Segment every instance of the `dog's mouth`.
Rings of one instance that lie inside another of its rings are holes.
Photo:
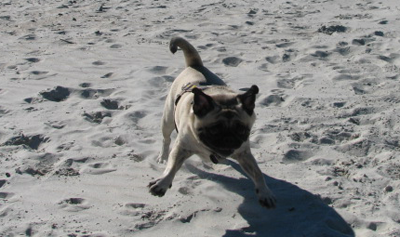
[[[221,156],[221,155],[216,153],[212,153],[210,156],[210,160],[215,164],[221,163],[220,162],[221,160],[225,160],[227,156]]]
[[[226,148],[222,147],[217,147],[207,141],[202,141],[205,146],[207,147],[211,154],[210,155],[210,160],[215,164],[219,163],[220,160],[223,160],[233,154],[236,149],[237,148],[229,147]]]
[[[238,141],[226,144],[222,144],[218,142],[212,141],[214,140],[205,139],[201,139],[204,145],[208,147],[212,154],[215,154],[222,158],[224,158],[228,157],[233,154],[235,150],[239,148],[241,146],[242,142]],[[202,136],[199,137],[202,138]]]
[[[225,157],[223,158],[230,156],[232,153],[233,155],[233,153],[235,149],[229,148],[213,148],[213,151],[222,157]]]

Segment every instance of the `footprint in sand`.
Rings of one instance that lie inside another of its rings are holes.
[[[285,50],[285,52],[283,54],[281,58],[282,62],[289,62],[294,60],[297,55],[297,51],[296,50],[288,49],[289,50]]]
[[[310,151],[306,150],[302,150],[292,149],[285,153],[282,161],[283,163],[288,164],[292,163],[301,162],[305,161],[313,156],[313,155]]]
[[[80,92],[80,96],[85,99],[96,99],[100,97],[103,97],[108,96],[114,92],[114,89],[96,89],[89,88],[85,89]]]
[[[84,83],[86,82],[79,84],[80,87],[85,88],[91,87],[93,85],[90,83]]]
[[[13,137],[7,140],[7,141],[0,145],[1,146],[17,146],[22,145],[28,147],[32,149],[37,150],[41,144],[46,142],[50,139],[42,135],[37,135],[27,136],[23,134],[21,134],[21,135]]]
[[[205,45],[199,46],[198,47],[199,49],[206,50],[214,46],[214,44],[210,43]]]
[[[33,70],[35,71],[30,71],[29,74],[29,78],[32,79],[37,80],[41,80],[52,77],[56,75],[57,75],[57,73],[49,74],[49,71],[45,71]]]
[[[338,145],[349,142],[350,141],[358,138],[359,134],[352,133],[352,132],[335,129],[330,129],[323,132],[321,137],[318,139],[313,139],[313,141],[319,144],[324,145]]]
[[[332,102],[332,107],[337,108],[341,108],[345,106],[346,104],[346,102],[334,102],[333,104]]]
[[[294,44],[294,42],[290,42],[287,40],[286,40],[282,43],[277,43],[275,46],[278,48],[286,48]]]
[[[56,102],[60,102],[66,100],[69,96],[71,93],[70,89],[60,86],[58,86],[53,89],[45,91],[40,92],[39,94],[45,99]]]
[[[140,203],[126,203],[126,204],[122,206],[122,210],[119,211],[120,214],[126,216],[138,216],[142,214],[143,212],[143,208],[147,207],[146,206],[146,204]]]
[[[31,41],[36,40],[37,36],[34,34],[27,34],[29,35],[25,35],[19,38],[19,39],[24,40]]]
[[[55,129],[62,129],[67,125],[63,122],[61,121],[50,121],[46,123],[44,123],[50,127],[51,127]]]
[[[14,196],[14,193],[6,192],[0,192],[0,199],[2,200],[6,200]]]
[[[381,175],[388,177],[389,177],[393,180],[400,180],[400,164],[396,163],[390,163],[385,165],[384,165],[381,171],[380,170]]]
[[[347,45],[349,44],[346,42],[340,41],[342,42],[340,42],[336,45],[336,49],[335,49],[332,51],[341,54],[339,55],[346,56],[353,52],[352,47]]]
[[[226,57],[228,58],[224,58],[222,61],[225,66],[233,67],[237,67],[243,60],[239,58],[235,57]]]
[[[135,224],[134,229],[139,230],[143,230],[151,228],[155,226],[164,220],[170,220],[174,219],[176,215],[165,216],[169,213],[165,210],[155,210],[144,208],[139,214],[138,212],[138,217],[140,214],[140,218],[137,222],[135,222],[139,224]]]
[[[43,176],[47,174],[53,170],[55,165],[58,161],[60,156],[55,153],[40,153],[38,154],[34,154],[30,155],[29,159],[30,160],[20,165],[15,169],[16,173],[22,175],[27,174],[33,176],[39,177]]]
[[[278,77],[277,84],[278,87],[284,89],[293,89],[300,86],[301,85],[307,80],[312,79],[313,75],[311,74],[304,74],[293,76],[286,74],[278,74],[277,77]]]
[[[76,170],[72,168],[61,168],[55,172],[54,171],[54,175],[58,176],[62,176],[69,177],[78,176],[80,175],[79,171]]]
[[[340,25],[333,25],[331,26],[323,26],[318,29],[318,32],[326,34],[331,35],[334,33],[343,33],[347,31],[347,27]]]
[[[147,116],[147,111],[141,110],[137,110],[139,111],[134,111],[130,113],[127,115],[128,117],[127,119],[132,122],[134,126],[138,126],[139,121]]]
[[[42,76],[48,74],[48,71],[38,71],[34,70],[36,71],[32,71],[29,73],[35,76]]]
[[[79,176],[80,174],[81,173],[77,170],[80,170],[81,166],[86,163],[89,159],[90,158],[87,157],[83,158],[72,158],[68,159],[62,163],[58,166],[58,170],[54,173],[54,175],[63,176]]]
[[[355,94],[357,95],[361,95],[368,94],[373,92],[375,87],[377,83],[375,80],[369,79],[364,79],[366,80],[362,80],[356,83],[352,83],[351,85]]]
[[[102,76],[100,77],[102,78],[109,78],[114,74],[111,72],[106,74]]]
[[[96,66],[101,66],[107,64],[105,62],[101,61],[95,61],[91,63]]]
[[[264,63],[262,64],[257,68],[261,71],[268,72],[269,72],[268,67],[268,63]]]
[[[303,142],[310,141],[314,140],[315,135],[312,134],[308,132],[296,132],[289,135],[289,137],[294,141],[299,142]]]
[[[89,159],[88,157],[83,157],[85,158],[71,158],[66,160],[65,163],[66,166],[71,167],[75,164],[77,163],[80,164],[86,163]]]
[[[36,63],[40,62],[40,59],[38,58],[25,58],[25,60],[32,63]]]
[[[107,163],[103,163],[99,162],[97,163],[87,164],[85,168],[84,167],[80,173],[83,173],[95,175],[100,175],[116,171],[117,169]]]
[[[77,212],[85,210],[90,208],[89,202],[83,198],[67,198],[57,203],[61,209],[63,209],[70,212]]]
[[[264,98],[259,100],[260,102],[258,103],[262,106],[270,107],[271,106],[279,106],[283,103],[285,102],[284,96],[281,94],[273,94],[269,95]]]
[[[358,157],[365,157],[372,154],[370,153],[376,149],[376,144],[367,139],[359,139],[361,140],[357,140],[351,141],[343,145],[339,146],[336,147],[335,150],[350,155]]]
[[[179,186],[178,192],[182,194],[183,195],[193,195],[196,188],[197,187],[202,184],[202,182],[199,178],[198,176],[193,176],[188,178],[187,178],[181,186],[180,188]],[[216,167],[215,168],[216,170]]]
[[[332,78],[332,80],[337,81],[351,81],[351,80],[355,81],[360,79],[361,78],[360,73],[362,72],[358,69],[353,68],[351,69],[344,69],[341,67],[334,67],[333,69],[339,73],[340,74]]]
[[[277,82],[277,86],[280,88],[288,89],[292,89],[294,88],[296,84],[296,80],[292,79],[279,79]]]
[[[152,67],[148,70],[152,73],[160,75],[166,74],[168,67],[160,66],[156,66]]]
[[[364,115],[368,115],[372,114],[377,113],[377,108],[373,107],[357,107],[359,108],[354,108],[350,113],[349,115],[352,117],[360,116]]]
[[[0,180],[0,188],[2,188],[7,182],[7,180]]]
[[[318,50],[316,51],[312,54],[310,55],[321,60],[325,60],[332,54],[330,53],[331,52]]]
[[[116,100],[107,99],[103,99],[103,101],[101,103],[102,106],[107,109],[112,110],[117,110],[122,108],[119,106],[119,102]]]
[[[3,109],[0,105],[0,118],[4,115],[9,113],[9,111],[5,109]],[[1,88],[0,91],[1,93]]]
[[[364,38],[360,38],[358,39],[354,39],[352,40],[352,44],[358,46],[363,46],[370,42],[374,41],[373,40]]]
[[[124,47],[120,44],[114,44],[109,47],[113,49],[118,49]]]
[[[94,112],[88,113],[85,112],[82,116],[83,116],[85,120],[89,121],[89,122],[98,124],[102,123],[103,119],[108,117],[111,118],[112,116],[113,115],[109,112],[105,112],[99,111],[98,112]]]
[[[272,64],[276,64],[280,62],[280,57],[275,55],[276,56],[269,56],[265,58],[266,61]]]
[[[379,59],[389,63],[395,63],[396,60],[400,58],[400,54],[395,53],[391,53],[391,54],[387,56],[379,55],[378,58]]]

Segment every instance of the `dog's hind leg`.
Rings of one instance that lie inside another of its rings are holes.
[[[181,146],[178,140],[172,149],[170,154],[168,158],[167,166],[162,177],[154,181],[150,182],[148,186],[150,188],[149,192],[156,196],[163,197],[166,192],[172,185],[172,182],[177,172],[181,167],[184,161],[192,155],[192,153]]]

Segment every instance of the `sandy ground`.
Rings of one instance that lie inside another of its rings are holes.
[[[223,0],[219,1],[160,0],[156,1],[100,0],[53,1],[47,0],[3,0],[0,7],[0,236],[240,236],[364,236],[400,236],[400,5],[397,0],[257,1]],[[211,166],[194,157],[187,161],[177,175],[172,187],[162,199],[148,194],[147,184],[162,173],[165,165],[155,162],[161,147],[160,121],[165,97],[173,80],[185,66],[182,52],[172,55],[168,50],[168,41],[175,36],[186,37],[199,51],[205,65],[237,90],[256,84],[261,88],[256,104],[257,120],[251,135],[252,149],[270,187],[278,199],[277,209],[267,210],[259,206],[252,183],[235,162]]]

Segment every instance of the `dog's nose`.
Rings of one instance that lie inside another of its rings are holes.
[[[222,116],[228,119],[232,119],[234,117],[235,113],[231,111],[227,111],[223,113]]]

